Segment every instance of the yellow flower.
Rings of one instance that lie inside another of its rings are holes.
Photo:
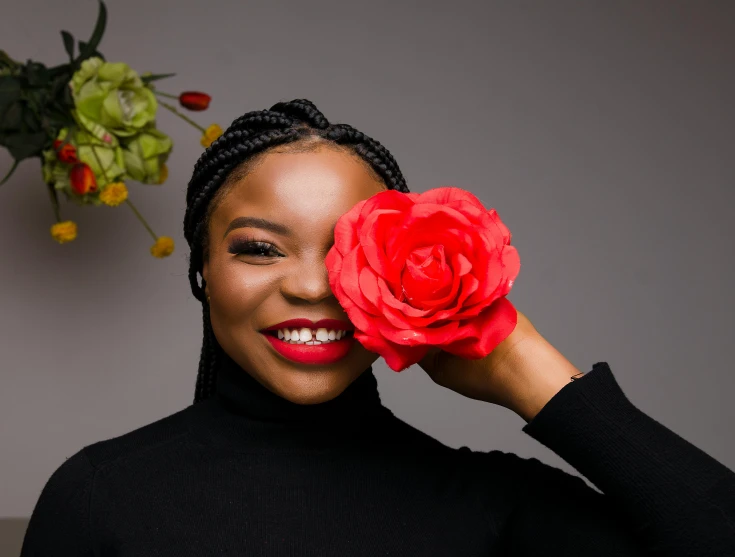
[[[58,222],[51,226],[51,235],[57,242],[62,243],[69,242],[75,239],[77,235],[77,226],[75,222],[67,220],[67,221]]]
[[[159,177],[158,184],[163,184],[166,180],[168,177],[168,169],[166,164],[165,163],[161,165],[159,172]]]
[[[217,124],[211,124],[206,130],[201,139],[201,145],[206,148],[210,146],[212,142],[222,135],[223,129]]]
[[[128,196],[128,190],[126,186],[123,182],[113,182],[103,188],[99,195],[100,200],[105,204],[109,206],[117,206],[126,200]]]
[[[174,242],[172,238],[165,236],[160,236],[156,241],[156,242],[150,249],[151,254],[155,257],[162,258],[169,256],[174,250]]]

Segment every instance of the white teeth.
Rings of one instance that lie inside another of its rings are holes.
[[[306,328],[302,328],[298,330],[280,329],[277,332],[277,337],[282,340],[295,344],[303,344],[316,345],[332,341],[339,340],[347,335],[347,331],[335,330],[329,330],[325,328],[320,328],[313,330]]]

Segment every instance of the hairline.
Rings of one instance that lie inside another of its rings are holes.
[[[381,183],[385,188],[389,189],[384,180],[367,161],[363,158],[349,145],[343,145],[324,138],[317,134],[311,134],[295,141],[276,145],[268,148],[235,165],[229,172],[208,205],[203,220],[202,226],[204,227],[203,240],[201,247],[203,251],[203,258],[206,262],[208,258],[210,236],[208,228],[213,214],[233,187],[251,173],[263,163],[266,155],[276,153],[305,153],[314,152],[324,148],[329,148],[349,155],[359,160],[375,180]]]

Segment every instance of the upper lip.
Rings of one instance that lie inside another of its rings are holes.
[[[354,326],[348,321],[333,319],[324,319],[314,322],[309,319],[303,318],[298,318],[281,322],[263,329],[261,331],[273,331],[281,329],[299,329],[303,328],[314,329],[324,328],[328,330],[342,330],[349,331],[354,330]]]

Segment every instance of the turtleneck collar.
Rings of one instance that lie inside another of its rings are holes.
[[[201,414],[195,421],[195,431],[209,442],[235,449],[287,449],[326,448],[345,444],[368,435],[376,435],[381,426],[394,414],[381,403],[376,378],[370,366],[338,396],[326,402],[312,405],[300,405],[283,398],[267,389],[223,352],[217,369],[215,394],[208,400],[198,404]]]
[[[224,353],[218,369],[216,383],[216,392],[222,403],[230,410],[259,421],[282,423],[314,424],[359,419],[383,409],[379,395],[377,381],[370,366],[337,397],[323,403],[311,405],[302,405],[294,403],[270,391],[239,366],[231,357]]]

